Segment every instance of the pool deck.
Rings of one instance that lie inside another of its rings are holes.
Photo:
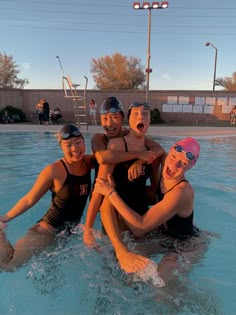
[[[184,126],[162,125],[156,126],[150,126],[148,134],[152,136],[183,137],[189,136],[192,137],[201,138],[224,137],[229,137],[236,136],[236,127],[223,127],[191,126]],[[22,124],[0,124],[0,132],[7,131],[40,131],[55,132],[59,130],[62,125],[47,125],[26,124],[20,123]],[[93,134],[97,132],[103,132],[103,128],[100,126],[89,126],[87,131],[86,126],[82,126],[81,129],[84,133],[88,132]]]

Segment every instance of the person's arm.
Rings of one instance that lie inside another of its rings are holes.
[[[98,153],[96,152],[105,151],[107,148],[107,142],[104,136],[105,135],[101,133],[98,133],[94,134],[91,140],[91,147],[92,151],[96,158],[97,160],[96,154]]]
[[[124,143],[120,141],[120,138],[114,138],[109,141],[106,150],[101,150],[96,152],[95,155],[97,160],[99,164],[117,164],[126,161],[135,159],[139,159],[143,161],[142,163],[150,163],[155,159],[156,155],[157,154],[150,150],[138,152],[139,151],[130,151],[126,152],[124,149]]]
[[[142,160],[142,164],[145,163],[151,163],[154,159],[156,154],[152,151],[144,151],[140,152],[134,151],[127,151],[129,152],[115,150],[111,149],[107,149],[109,150],[100,151],[95,154],[96,158],[99,164],[117,164],[122,162],[131,160],[136,159]]]
[[[116,209],[129,225],[130,229],[134,228],[134,233],[138,236],[150,231],[159,226],[167,221],[181,210],[184,209],[192,209],[193,205],[193,191],[191,187],[188,183],[184,182],[175,187],[174,189],[164,196],[163,200],[159,202],[153,206],[142,216],[141,216],[128,206],[120,197],[111,184],[106,181],[99,179],[97,179],[95,187],[95,191],[109,197],[109,200]]]
[[[91,195],[91,198],[89,203],[86,217],[85,228],[92,228],[94,224],[96,216],[98,212],[103,199],[103,195],[96,193],[93,191]],[[101,151],[106,151],[107,144],[105,140],[104,134],[99,133],[95,133],[91,140],[91,145],[92,151],[96,159],[96,154]],[[108,169],[105,165],[103,167],[99,167],[98,175],[97,176],[105,179],[110,171],[112,171],[112,169]]]
[[[11,221],[11,220],[20,215],[35,205],[50,188],[53,184],[52,169],[51,165],[49,165],[40,173],[38,177],[31,190],[16,203],[6,214],[0,217],[0,221],[4,223]]]
[[[163,159],[166,153],[163,147],[158,143],[150,137],[146,135],[145,138],[145,144],[147,148],[155,153],[155,157],[158,158],[159,158]]]
[[[84,229],[83,240],[86,245],[90,247],[96,247],[96,244],[93,232],[92,230],[97,214],[99,211],[104,197],[100,193],[96,192],[93,190],[90,201],[88,206],[85,223]],[[100,165],[98,173],[98,178],[103,178],[103,179],[107,178],[108,174],[108,173],[113,171],[114,166],[110,165]]]
[[[154,160],[152,164],[152,170],[150,178],[150,185],[146,185],[146,188],[147,198],[149,202],[149,205],[154,205],[157,201],[157,193],[158,183],[160,182],[161,172],[161,163],[162,159],[160,157],[158,160],[158,158]]]

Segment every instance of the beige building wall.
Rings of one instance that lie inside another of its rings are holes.
[[[157,91],[151,90],[149,94],[151,109],[158,108],[161,114],[161,118],[167,123],[203,125],[225,125],[229,123],[229,113],[231,109],[236,103],[236,92],[218,91],[203,91],[173,90],[169,91],[167,90]],[[32,114],[35,110],[35,106],[41,98],[46,98],[51,108],[59,107],[62,112],[64,120],[74,122],[73,103],[71,99],[65,99],[63,90],[35,90],[37,89],[24,90],[0,89],[0,109],[8,105],[20,108],[26,115],[27,120],[32,121]],[[111,91],[87,90],[87,104],[92,97],[100,108],[100,106],[104,99],[110,96],[115,96],[119,98],[123,104],[126,113],[130,104],[135,101],[145,101],[145,91]],[[83,90],[78,90],[78,94],[83,95]]]

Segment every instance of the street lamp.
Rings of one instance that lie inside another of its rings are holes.
[[[209,42],[206,42],[205,46],[212,46],[215,50],[215,59],[214,70],[213,85],[213,91],[215,91],[216,79],[216,74],[217,60],[217,56],[218,50],[214,45]]]
[[[143,2],[142,6],[140,3],[141,2],[134,2],[133,4],[133,8],[137,10],[142,9],[147,9],[148,11],[148,28],[147,43],[147,47],[146,66],[146,70],[145,68],[146,76],[146,102],[149,102],[149,82],[150,74],[152,71],[152,69],[150,67],[150,63],[151,55],[150,50],[151,30],[151,10],[154,9],[163,9],[168,8],[168,2],[164,1],[166,2],[151,2],[153,3],[147,2]]]

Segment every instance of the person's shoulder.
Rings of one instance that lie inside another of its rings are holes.
[[[85,154],[83,158],[86,163],[89,167],[90,169],[93,168],[94,168],[95,158],[93,155],[89,154]]]
[[[53,171],[57,171],[59,167],[63,166],[62,165],[62,161],[61,160],[57,160],[49,164],[45,167],[45,169]]]
[[[123,151],[125,149],[124,144],[124,137],[116,137],[118,138],[113,138],[109,140],[108,145],[108,149],[112,150],[116,150],[117,151],[121,150]]]
[[[98,151],[101,151],[106,150],[107,146],[107,141],[104,134],[102,133],[97,133],[95,134],[94,134],[91,140],[91,144],[92,152],[95,153]]]
[[[109,140],[109,145],[112,144],[112,145],[119,144],[124,142],[124,136],[119,137],[113,138]]]
[[[186,180],[184,180],[180,182],[176,187],[177,190],[178,188],[183,195],[183,197],[189,198],[187,197],[193,196],[194,192],[194,190],[190,182]]]
[[[40,174],[46,178],[52,178],[56,177],[56,176],[59,172],[60,166],[61,168],[60,164],[63,164],[59,161],[61,160],[58,160],[54,162],[47,165],[41,170]]]
[[[103,143],[104,139],[104,133],[96,133],[92,136],[91,141],[91,143],[98,142],[102,141]]]

